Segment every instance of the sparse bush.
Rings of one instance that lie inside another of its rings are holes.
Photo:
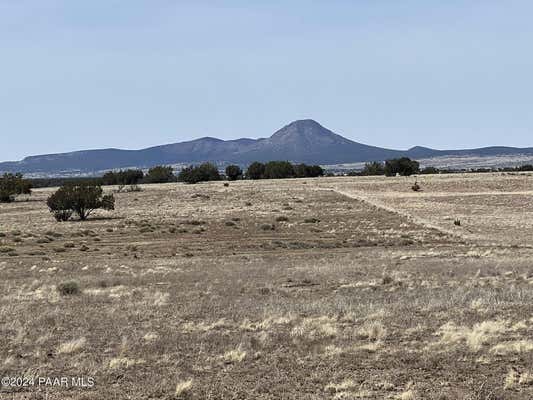
[[[270,231],[275,230],[275,226],[272,224],[262,224],[260,228],[265,231]]]
[[[157,166],[150,168],[143,180],[143,182],[148,183],[162,183],[175,182],[176,178],[174,174],[171,166]]]
[[[205,223],[205,221],[197,220],[188,220],[182,223],[195,226],[204,225]]]
[[[398,174],[402,176],[409,176],[414,174],[419,173],[419,163],[406,157],[401,158],[388,160],[385,163],[385,168],[384,168],[386,176],[394,176]]]
[[[22,194],[31,194],[31,182],[27,180],[23,179],[22,174],[15,174],[5,173],[0,179],[0,203],[8,203],[14,201],[16,196]]]
[[[236,180],[242,177],[243,173],[242,169],[239,166],[235,165],[230,165],[226,167],[225,172],[225,173],[227,177],[230,181]]]
[[[59,189],[47,199],[47,205],[57,221],[65,221],[69,219],[73,213],[77,214],[81,220],[85,220],[95,209],[114,210],[114,206],[115,200],[113,195],[104,195],[101,186],[84,183],[79,184],[67,184]]]
[[[81,292],[79,284],[77,281],[71,280],[72,281],[67,281],[59,284],[57,285],[57,289],[60,294],[64,296],[75,295],[79,294]]]
[[[199,182],[216,181],[221,179],[219,172],[217,168],[214,164],[208,163],[204,163],[198,166],[190,166],[185,168],[181,170],[178,176],[178,181],[190,184],[195,184]]]
[[[461,226],[461,222],[460,219],[455,219],[454,221],[454,225],[457,226]]]
[[[200,193],[196,193],[192,195],[191,194],[191,198],[196,199],[194,198],[199,198],[207,200],[211,199],[210,198],[210,196],[205,194]]]

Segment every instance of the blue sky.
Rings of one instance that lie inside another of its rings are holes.
[[[529,23],[533,12],[532,1],[343,0],[321,1],[260,1],[99,0],[81,1],[58,0],[0,0],[0,160],[16,160],[28,155],[105,147],[138,148],[208,136],[228,138],[268,136],[294,119],[313,118],[334,131],[359,142],[392,148],[407,148],[416,144],[439,148],[458,148],[496,145],[533,146],[533,24]]]

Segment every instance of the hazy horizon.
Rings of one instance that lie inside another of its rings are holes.
[[[32,155],[104,148],[136,149],[196,139],[205,136],[227,139],[267,137],[293,120],[311,118],[332,131],[357,142],[394,149],[406,149],[416,145],[440,149],[470,148],[492,146],[532,147],[533,57],[528,50],[533,34],[529,21],[533,5],[525,1],[453,1],[442,4],[414,1],[399,2],[387,1],[339,1],[317,4],[298,1],[262,3],[238,1],[132,1],[125,7],[117,0],[74,3],[65,0],[19,1],[0,1],[0,42],[3,52],[0,130],[4,138],[0,151],[0,161],[14,161]]]

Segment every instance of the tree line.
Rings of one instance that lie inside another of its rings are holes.
[[[266,163],[254,162],[244,172],[239,165],[230,165],[225,168],[225,178],[231,181],[241,179],[280,179],[295,178],[316,177],[324,175],[324,171],[319,165],[293,164],[287,161],[271,161]],[[210,163],[204,163],[197,166],[190,166],[181,170],[177,177],[178,181],[192,184],[204,181],[214,181],[223,179],[216,166]]]
[[[533,165],[527,164],[515,167],[493,168],[459,169],[445,169],[429,166],[421,169],[419,162],[406,157],[393,159],[382,162],[377,161],[366,163],[362,171],[354,171],[347,174],[351,176],[377,176],[381,175],[388,176],[408,176],[418,174],[440,174],[463,173],[478,173],[501,172],[533,172]]]

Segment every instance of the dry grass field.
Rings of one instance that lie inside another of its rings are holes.
[[[0,205],[0,375],[15,377],[92,377],[95,385],[89,388],[39,385],[1,388],[0,399],[413,399],[456,400],[533,399],[533,175],[471,174],[420,177],[421,192],[412,192],[413,178],[356,177],[237,182],[224,186],[222,182],[193,185],[172,184],[144,186],[142,193],[116,193],[116,211],[95,213],[88,222],[55,223],[44,202],[51,190],[36,190],[29,200]]]

